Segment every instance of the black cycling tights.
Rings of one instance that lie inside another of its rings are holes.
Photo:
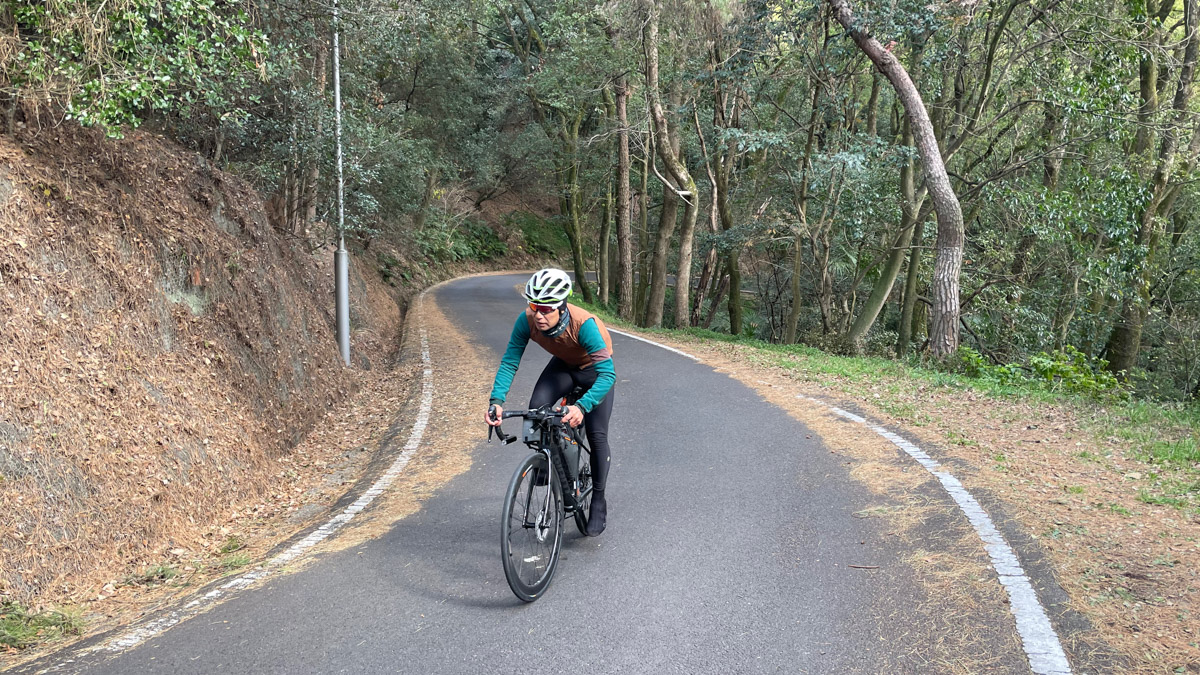
[[[594,367],[580,370],[553,356],[540,376],[534,388],[529,405],[530,409],[556,402],[568,394],[577,385],[586,391],[595,383],[597,376]],[[608,441],[608,426],[613,404],[614,390],[610,389],[604,399],[585,415],[585,426],[589,445],[592,451],[591,457],[594,491],[603,495],[611,459]]]

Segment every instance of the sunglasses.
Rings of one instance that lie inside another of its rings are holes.
[[[548,314],[557,310],[559,305],[547,305],[529,302],[529,308],[536,313],[543,314]]]

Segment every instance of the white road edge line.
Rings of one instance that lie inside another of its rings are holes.
[[[997,529],[990,517],[978,502],[960,482],[920,448],[882,427],[870,423],[862,417],[808,396],[797,395],[802,399],[830,409],[833,413],[865,426],[886,439],[918,462],[939,481],[967,518],[984,544],[992,565],[1008,595],[1012,614],[1032,671],[1038,675],[1071,675],[1071,667],[1055,631],[1015,553]]]
[[[197,614],[230,591],[247,587],[271,575],[284,566],[298,559],[315,546],[329,537],[367,507],[375,498],[387,490],[404,469],[419,446],[431,414],[433,394],[432,367],[426,329],[421,319],[424,294],[417,298],[417,311],[423,368],[421,401],[419,411],[406,445],[385,473],[353,503],[304,538],[266,562],[258,569],[235,578],[163,617],[147,623],[86,651],[116,653],[125,651],[161,634],[178,623]]]
[[[615,333],[640,341],[654,345],[666,350],[683,356],[696,361],[701,361],[700,358],[682,351],[648,339],[622,331],[611,328],[607,329],[613,333]]]

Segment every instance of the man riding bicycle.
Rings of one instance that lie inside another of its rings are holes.
[[[608,331],[600,319],[583,309],[565,302],[572,292],[572,282],[566,272],[552,267],[535,272],[526,284],[523,292],[529,306],[515,321],[508,345],[496,374],[486,421],[490,426],[499,426],[503,411],[502,406],[530,338],[553,356],[538,379],[529,402],[531,409],[556,402],[578,385],[585,392],[574,405],[569,406],[562,420],[573,428],[584,424],[591,449],[591,466],[593,482],[587,536],[598,536],[606,527],[605,485],[611,457],[607,438],[616,378],[612,360],[612,342]]]

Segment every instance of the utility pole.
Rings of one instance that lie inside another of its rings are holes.
[[[333,55],[336,143],[338,227],[338,248],[335,255],[337,336],[340,352],[345,365],[350,366],[349,311],[348,272],[348,255],[344,243],[344,191],[341,102],[340,81],[339,11],[338,0],[333,0]]]

